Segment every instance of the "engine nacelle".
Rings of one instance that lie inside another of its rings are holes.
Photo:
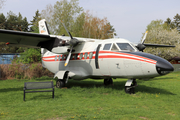
[[[57,46],[59,47],[55,47],[50,51],[57,54],[64,54],[68,53],[68,48],[69,50],[68,46]]]

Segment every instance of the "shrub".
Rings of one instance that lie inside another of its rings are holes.
[[[20,63],[29,64],[34,63],[41,62],[41,54],[40,49],[36,48],[37,49],[31,48],[28,49],[24,52],[20,54],[20,57],[18,57],[12,61],[15,61],[16,63]]]
[[[48,70],[45,68],[43,68],[41,63],[26,64],[18,63],[14,63],[12,64],[1,64],[0,67],[0,74],[1,79],[30,79],[39,78],[43,76],[53,77],[53,73],[52,73]]]

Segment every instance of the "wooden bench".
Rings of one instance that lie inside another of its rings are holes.
[[[41,92],[52,92],[52,98],[54,98],[54,88],[53,81],[50,81],[46,82],[25,82],[24,85],[24,102],[25,100],[25,93]],[[39,89],[46,89],[44,90],[37,90]],[[45,90],[47,89],[53,89],[51,90]]]

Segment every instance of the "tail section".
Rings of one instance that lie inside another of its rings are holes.
[[[43,19],[39,21],[39,32],[40,34],[44,34],[49,35],[50,33],[45,19]]]
[[[42,34],[49,35],[50,33],[45,19],[43,19],[39,21],[39,33]],[[48,52],[48,50],[44,48],[41,48],[41,53],[42,61],[42,65],[45,69],[46,67],[43,61],[43,58],[46,52]]]

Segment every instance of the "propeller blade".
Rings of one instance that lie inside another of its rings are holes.
[[[71,55],[73,47],[71,47],[69,54],[65,62],[64,66],[67,66],[69,62]]]
[[[72,40],[73,38],[71,34],[66,27],[62,20],[61,21],[61,22],[63,25],[66,31],[69,35]]]
[[[61,22],[63,25],[66,31],[69,35],[71,39],[70,42],[70,48],[71,46],[69,53],[69,54],[65,62],[64,66],[67,66],[71,57],[72,50],[74,46],[76,46],[79,42],[79,40],[75,38],[73,38],[71,34],[66,27],[62,20],[61,21]]]
[[[146,38],[148,31],[146,31],[142,40],[141,44],[144,44],[144,42]]]

